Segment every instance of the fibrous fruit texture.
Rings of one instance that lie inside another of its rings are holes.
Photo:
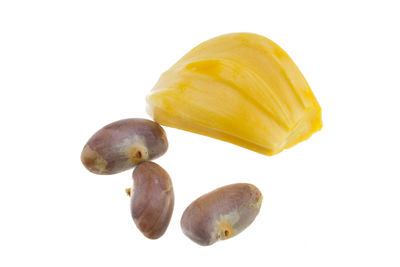
[[[321,114],[321,109],[315,97],[301,72],[290,58],[277,44],[262,36],[249,33],[233,33],[211,39],[194,48],[163,74],[147,98],[147,111],[155,121],[163,125],[177,128],[201,134],[232,143],[266,155],[274,155],[308,138],[322,127]]]

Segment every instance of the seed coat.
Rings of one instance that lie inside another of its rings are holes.
[[[85,145],[81,154],[81,160],[84,166],[91,172],[97,174],[115,174],[132,168],[140,162],[151,160],[156,158],[164,154],[168,148],[168,143],[165,132],[159,124],[149,120],[136,118],[117,121],[105,126],[93,135]]]
[[[132,175],[134,183],[133,188],[130,192],[131,198],[131,215],[138,229],[147,237],[151,239],[156,239],[162,236],[167,229],[172,215],[174,204],[174,195],[172,182],[167,172],[157,164],[153,162],[143,162],[136,167]]]
[[[195,242],[203,246],[210,245],[220,240],[225,240],[238,234],[250,225],[258,214],[261,206],[262,199],[262,195],[258,188],[253,185],[244,183],[238,183],[225,186],[219,188],[200,197],[190,204],[184,212],[181,219],[181,227],[185,235]]]

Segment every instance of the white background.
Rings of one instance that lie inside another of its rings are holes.
[[[1,119],[0,144],[0,266],[308,266],[400,266],[400,215],[399,126],[400,16],[396,1],[128,1],[34,1],[2,0],[0,4],[0,112]],[[267,157],[221,141],[165,127],[170,145],[168,152],[156,161],[168,171],[173,181],[176,203],[171,223],[165,235],[157,240],[148,240],[136,229],[129,212],[129,199],[123,190],[131,185],[131,170],[112,176],[97,176],[88,172],[80,163],[80,151],[93,133],[106,124],[123,118],[136,117],[149,118],[145,111],[145,97],[162,73],[189,50],[201,42],[221,34],[242,31],[258,33],[270,38],[287,51],[306,77],[322,108],[324,128],[308,140],[273,157]],[[260,214],[251,226],[235,238],[206,247],[198,246],[182,234],[179,223],[182,212],[195,198],[217,187],[236,182],[254,183],[263,193],[264,199]]]

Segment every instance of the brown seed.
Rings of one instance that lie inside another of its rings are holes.
[[[133,118],[135,119],[127,119],[114,122],[104,127],[94,134],[85,145],[81,154],[81,160],[84,166],[90,171],[97,174],[113,174],[121,172],[131,168],[141,162],[154,159],[165,153],[168,147],[168,143],[165,132],[160,125],[150,120]]]
[[[252,223],[259,212],[262,200],[262,194],[254,185],[243,183],[238,183],[221,187],[202,196],[190,204],[184,212],[181,219],[181,227],[185,235],[195,242],[201,245],[210,245],[219,240],[224,240],[233,237],[242,231]]]
[[[133,173],[133,177],[134,183],[133,188],[130,193],[131,195],[131,214],[134,221],[139,230],[147,237],[151,239],[156,239],[162,236],[165,232],[169,224],[172,215],[174,204],[174,194],[171,180],[167,172],[157,164],[152,162],[143,162],[136,167]]]

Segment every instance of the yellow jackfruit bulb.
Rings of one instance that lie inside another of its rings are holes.
[[[308,138],[322,127],[321,114],[321,108],[301,72],[290,58],[277,44],[262,36],[249,33],[233,33],[220,36],[204,42],[190,51],[167,71],[161,75],[160,79],[147,97],[147,111],[154,120],[160,124],[212,137],[238,145],[266,155],[273,155]]]

